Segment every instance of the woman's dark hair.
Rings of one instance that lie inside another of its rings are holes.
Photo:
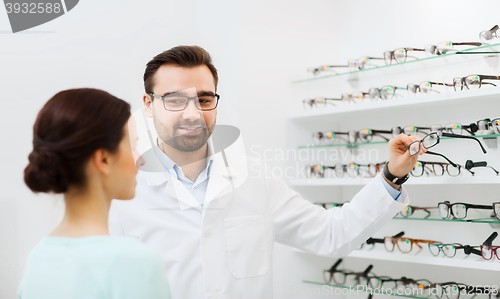
[[[33,151],[28,155],[29,163],[24,172],[24,180],[27,186],[34,192],[46,192],[63,193],[67,191],[69,186],[84,187],[86,182],[85,171],[85,164],[96,150],[103,149],[115,154],[124,135],[124,128],[130,116],[130,104],[102,90],[86,88],[61,91],[54,96],[44,105],[39,113],[35,122],[33,130]]]

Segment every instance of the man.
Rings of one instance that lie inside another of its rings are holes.
[[[389,142],[390,160],[386,174],[390,180],[379,174],[344,207],[326,210],[305,200],[280,180],[266,177],[266,166],[260,161],[249,158],[242,163],[241,156],[225,154],[231,152],[230,146],[225,150],[217,149],[215,138],[209,138],[212,134],[217,135],[216,119],[218,99],[217,91],[218,75],[208,53],[198,46],[179,46],[159,54],[148,63],[144,75],[145,93],[143,97],[145,115],[153,120],[158,139],[152,140],[154,153],[144,165],[162,163],[160,171],[141,170],[138,175],[135,200],[125,202],[113,201],[110,213],[110,230],[112,234],[133,236],[156,249],[163,259],[171,288],[172,297],[176,299],[201,298],[272,298],[272,248],[275,241],[318,254],[330,256],[345,256],[369,237],[409,203],[408,196],[400,185],[415,163],[418,156],[410,157],[407,151],[408,145],[419,137],[402,134]]]

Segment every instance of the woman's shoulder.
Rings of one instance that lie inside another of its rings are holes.
[[[33,248],[32,255],[48,251],[52,252],[63,251],[65,252],[70,251],[78,252],[80,256],[86,256],[91,259],[105,259],[109,261],[115,259],[126,259],[131,258],[135,259],[146,258],[155,258],[156,256],[153,250],[139,240],[133,237],[121,236],[100,235],[98,236],[91,236],[75,238],[58,236],[49,236],[45,237]]]

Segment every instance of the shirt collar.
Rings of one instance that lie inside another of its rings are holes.
[[[156,142],[154,146],[154,150],[156,155],[159,159],[162,164],[169,173],[178,179],[180,174],[182,174],[182,170],[179,165],[175,162],[166,154],[159,148],[158,143],[158,136]],[[211,139],[209,138],[207,146],[207,155],[208,161],[207,166],[204,170],[206,173],[206,177],[209,177],[213,162],[213,157],[214,157],[211,144]]]

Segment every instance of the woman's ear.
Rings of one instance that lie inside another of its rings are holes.
[[[103,174],[109,174],[110,170],[110,158],[111,158],[108,151],[104,149],[100,149],[95,151],[91,159],[91,161],[96,170],[102,173]]]

